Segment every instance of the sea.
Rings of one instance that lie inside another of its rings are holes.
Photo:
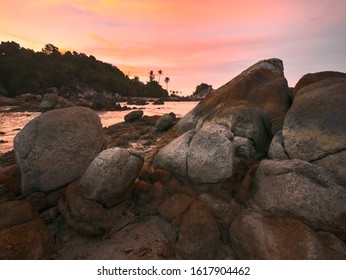
[[[15,136],[27,123],[41,114],[40,112],[6,112],[13,107],[6,106],[8,107],[0,107],[0,155],[12,150],[13,148],[13,140]],[[195,101],[187,101],[175,102],[166,102],[162,105],[154,105],[150,101],[148,105],[138,106],[136,110],[143,110],[145,115],[149,116],[158,115],[163,115],[171,112],[175,113],[177,117],[182,117],[196,106],[199,102]],[[124,116],[134,110],[127,110],[125,111],[102,111],[96,112],[100,117],[103,127],[107,127],[124,121]],[[121,106],[125,106],[127,103],[120,103]],[[135,105],[126,105],[129,107],[133,107]]]

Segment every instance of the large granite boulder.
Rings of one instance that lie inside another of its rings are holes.
[[[160,168],[168,170],[173,173],[179,176],[183,177],[187,177],[187,155],[189,148],[191,142],[193,137],[196,133],[196,130],[191,130],[178,137],[162,148],[160,150],[157,154],[154,159],[153,166],[157,168]]]
[[[88,108],[76,107],[70,107],[51,111],[44,113],[28,123],[16,136],[14,140],[14,151],[21,171],[22,185],[22,194],[28,195],[36,191],[48,192],[52,191],[73,181],[82,175],[91,162],[105,147],[105,141],[103,133],[101,121],[97,114]]]
[[[329,172],[322,168],[304,161],[298,160],[275,161],[271,160],[262,160],[258,168],[254,180],[254,185],[255,189],[253,197],[253,201],[263,210],[275,216],[287,216],[299,218],[312,227],[316,229],[332,232],[344,240],[346,239],[346,189],[335,182],[334,178]]]
[[[230,138],[234,136],[227,135],[222,127],[213,126],[208,128],[202,129],[197,132],[192,139],[187,156],[187,174],[192,183],[197,184],[217,183],[226,181],[228,179],[232,176],[234,152],[234,146]]]
[[[161,149],[156,156],[153,163],[153,167],[165,169],[181,177],[188,178],[195,184],[203,184],[224,182],[232,176],[234,151],[233,136],[225,127],[217,125],[211,125],[202,128],[198,132],[191,130],[177,138]]]
[[[43,259],[47,259],[52,252],[54,247],[54,240],[52,235],[47,228],[39,215],[29,202],[22,201],[10,201],[0,205],[0,259],[11,259],[22,260],[27,259],[32,260]]]
[[[292,106],[286,116],[282,132],[284,146],[289,158],[294,158],[309,161],[319,160],[330,155],[346,149],[346,112],[345,108],[346,100],[346,78],[327,78],[320,81],[316,82],[304,87],[297,92]]]
[[[289,93],[289,89],[283,71],[283,65],[281,60],[277,59],[270,59],[260,61],[252,66],[230,81],[218,89],[214,91],[212,95],[201,101],[197,106],[178,122],[177,127],[179,131],[184,132],[193,128],[199,128],[205,121],[214,119],[214,123],[222,124],[219,118],[222,117],[222,112],[229,109],[229,107],[245,106],[250,108],[257,107],[267,114],[272,124],[272,135],[282,129],[283,121],[290,104]]]
[[[70,226],[79,232],[86,235],[100,235],[104,234],[111,228],[110,219],[112,215],[113,208],[132,196],[132,190],[131,186],[137,177],[143,165],[143,157],[137,152],[130,149],[113,148],[105,150],[96,157],[91,163],[83,175],[80,180],[74,182],[67,187],[65,197],[59,201],[59,207],[60,211]]]
[[[106,207],[111,207],[117,204],[123,200],[130,187],[137,177],[143,165],[144,160],[141,154],[134,150],[130,149],[128,150],[120,148],[111,148],[103,151],[93,160],[83,175],[80,180],[80,184],[83,185],[86,193],[84,198],[97,201]]]
[[[306,74],[301,78],[299,80],[295,86],[293,92],[293,94],[292,98],[294,99],[296,95],[301,89],[314,83],[325,79],[332,78],[346,78],[346,73],[339,72],[333,71],[324,71],[322,72],[310,73]]]
[[[197,127],[202,128],[221,125],[227,129],[228,133],[232,133],[234,136],[246,138],[250,140],[255,148],[256,154],[252,155],[254,160],[261,158],[267,153],[272,136],[271,130],[272,126],[271,121],[266,113],[262,110],[256,107],[249,107],[241,105],[238,106],[225,108],[211,117],[202,121],[198,121]]]

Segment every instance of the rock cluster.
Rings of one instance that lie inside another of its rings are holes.
[[[39,116],[27,124],[16,136],[14,140],[14,148],[16,156],[22,175],[22,194],[28,195],[35,191],[49,192],[65,185],[81,176],[93,159],[97,155],[104,149],[106,143],[105,141],[101,122],[97,114],[90,109],[81,107],[71,107],[47,112]]]
[[[284,76],[282,60],[270,59],[258,62],[204,99],[178,123],[173,113],[158,117],[147,117],[139,110],[125,116],[125,122],[103,129],[98,118],[90,109],[74,107],[46,112],[26,126],[15,139],[15,153],[18,164],[5,158],[0,174],[0,259],[41,259],[50,257],[54,246],[53,235],[57,252],[66,252],[67,227],[77,236],[93,236],[85,241],[97,248],[110,248],[104,253],[85,253],[85,258],[97,257],[155,259],[346,259],[346,110],[346,78],[344,73],[326,72],[308,74],[301,79],[291,94]],[[128,148],[132,145],[136,148],[142,146],[153,146],[143,154]],[[55,100],[53,94],[42,101]],[[143,233],[147,240],[140,240]],[[75,237],[73,245],[80,239]],[[21,182],[18,178],[20,168]]]

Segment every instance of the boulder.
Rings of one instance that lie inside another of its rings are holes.
[[[80,180],[80,184],[83,185],[86,193],[85,198],[99,202],[105,207],[111,207],[124,200],[130,189],[129,188],[138,176],[139,173],[143,165],[143,156],[136,151],[131,149],[128,150],[120,148],[112,148],[103,151],[93,160],[83,175]]]
[[[240,259],[249,259],[272,260],[276,259],[287,260],[324,259],[329,257],[324,253],[323,246],[314,232],[307,226],[298,220],[290,218],[284,218],[266,217],[248,210],[243,210],[235,219],[230,226],[229,233],[231,244],[235,249],[237,254]]]
[[[109,220],[110,213],[98,202],[93,200],[89,200],[84,198],[87,193],[83,186],[78,183],[80,182],[76,181],[67,186],[65,197],[59,200],[58,207],[60,212],[65,219],[69,226],[78,232],[85,235],[96,236],[102,235],[109,231],[111,227]]]
[[[282,129],[283,121],[290,104],[289,95],[289,89],[283,71],[283,65],[281,60],[277,59],[269,59],[260,61],[252,66],[230,81],[215,91],[201,102],[183,118],[178,122],[177,127],[179,131],[184,132],[193,128],[197,128],[197,122],[202,123],[206,120],[212,119],[216,116],[222,115],[223,111],[227,110],[231,107],[246,106],[251,108],[256,107],[262,110],[269,118],[272,124],[272,135]]]
[[[175,114],[171,112],[172,113],[166,114],[159,118],[155,124],[155,130],[159,132],[164,131],[171,127],[172,126],[174,121],[176,117],[176,115]]]
[[[211,126],[213,127],[204,128],[198,131],[192,138],[187,155],[187,174],[192,183],[197,184],[217,183],[226,181],[228,179],[232,176],[234,151],[234,146],[231,140],[229,139],[231,136],[227,134],[223,128],[218,126]]]
[[[137,111],[133,111],[125,115],[124,118],[125,122],[132,122],[136,120],[137,120],[142,117],[144,112],[141,110],[135,110]]]
[[[101,121],[97,114],[88,108],[76,107],[71,107],[47,112],[30,121],[16,136],[14,140],[14,149],[18,164],[21,170],[22,190],[22,194],[28,195],[36,191],[49,192],[61,187],[73,181],[82,175],[93,159],[104,149],[105,143]]]
[[[160,168],[168,170],[174,174],[183,177],[187,177],[187,155],[192,138],[196,134],[196,130],[190,130],[172,141],[168,144],[162,148],[160,150],[155,157],[153,163],[153,167]]]
[[[301,89],[314,83],[317,82],[330,78],[346,78],[346,73],[344,73],[333,71],[322,71],[324,72],[310,73],[306,74],[299,80],[295,86],[293,91],[292,98],[294,99],[297,94]]]
[[[263,110],[255,107],[238,106],[226,108],[212,116],[210,119],[204,120],[201,123],[201,119],[197,124],[197,127],[204,127],[214,125],[221,125],[226,127],[232,133],[236,136],[242,137],[251,140],[256,151],[258,155],[252,155],[256,158],[253,159],[261,158],[267,153],[270,142],[272,137],[271,128],[271,121]]]
[[[217,125],[212,125],[202,128],[198,132],[191,130],[177,138],[161,149],[155,157],[153,164],[154,167],[165,169],[181,177],[188,178],[195,184],[203,184],[224,182],[232,176],[234,151],[234,146],[232,142],[233,136],[225,127]]]
[[[286,116],[282,132],[284,145],[286,151],[289,157],[309,161],[319,160],[334,153],[339,152],[346,149],[346,112],[344,104],[346,104],[346,78],[328,78],[321,81],[313,83],[305,87],[298,91],[291,107]]]
[[[259,165],[254,180],[254,185],[255,189],[253,197],[253,201],[263,210],[268,212],[272,215],[278,216],[287,215],[301,219],[307,224],[316,229],[332,232],[338,236],[345,240],[346,236],[346,189],[335,182],[333,177],[329,172],[322,168],[304,161],[298,160],[275,161],[271,160],[263,160]]]
[[[54,247],[54,241],[53,237],[42,221],[39,215],[29,203],[24,201],[10,201],[0,205],[0,213],[1,217],[0,226],[0,259],[7,259],[22,260],[27,259],[32,260],[43,259],[47,259],[52,252]]]
[[[52,110],[56,107],[55,106],[59,104],[59,97],[57,93],[46,93],[43,97],[42,101],[39,106],[39,110],[42,112],[46,112],[47,111]]]
[[[216,250],[219,238],[219,230],[216,222],[208,209],[202,201],[193,201],[188,211],[184,215],[181,222],[176,247],[177,250],[183,259],[213,259],[216,253]]]

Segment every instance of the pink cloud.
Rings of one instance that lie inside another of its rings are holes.
[[[13,0],[8,2],[0,9],[0,40],[15,40],[24,46],[40,50],[45,43],[52,43],[63,49],[73,50],[90,54],[115,65],[125,72],[140,76],[145,80],[148,71],[162,69],[171,79],[171,87],[181,87],[185,94],[191,93],[198,83],[206,82],[218,87],[258,60],[270,57],[278,57],[284,59],[286,74],[292,86],[306,70],[311,72],[328,66],[330,70],[346,70],[341,58],[346,56],[344,31],[346,20],[346,3],[342,0],[315,0],[311,1],[269,0],[249,0],[235,1],[229,0],[201,1],[163,0],[112,1],[108,0]],[[333,49],[333,53],[328,53],[328,49]]]

